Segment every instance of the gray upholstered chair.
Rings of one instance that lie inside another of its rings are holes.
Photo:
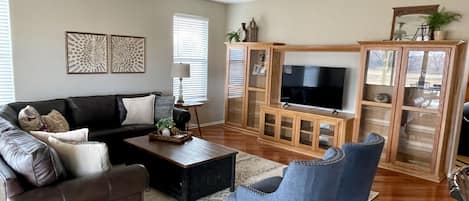
[[[307,161],[291,161],[283,177],[272,177],[249,186],[239,185],[235,193],[232,193],[228,199],[230,201],[332,201],[336,200],[339,185],[339,181],[343,171],[344,165],[344,154],[342,150],[338,148],[329,148],[322,159]]]
[[[345,154],[345,162],[343,175],[341,176],[337,200],[340,201],[367,201],[372,185],[383,148],[385,141],[383,137],[377,134],[370,133],[364,143],[348,143],[343,145],[342,148]]]
[[[465,166],[461,168],[460,168],[455,172],[448,178],[449,189],[451,197],[459,201],[469,201],[469,166]]]

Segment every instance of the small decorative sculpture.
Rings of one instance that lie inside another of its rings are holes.
[[[248,29],[247,40],[249,42],[257,42],[258,38],[258,29],[257,24],[254,19],[255,18],[252,18],[249,25]]]
[[[374,99],[375,102],[382,103],[390,103],[391,99],[391,96],[388,94],[384,93],[380,93],[376,95]]]
[[[246,23],[241,23],[242,27],[241,25],[241,34],[240,38],[242,39],[242,42],[251,42],[248,39],[248,32],[249,32],[247,28],[246,27]]]

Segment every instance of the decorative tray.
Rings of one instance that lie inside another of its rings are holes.
[[[191,132],[181,132],[177,134],[169,136],[164,136],[160,134],[156,131],[149,134],[149,140],[151,141],[155,140],[159,141],[163,141],[177,143],[182,143],[188,140],[192,139],[192,137]]]

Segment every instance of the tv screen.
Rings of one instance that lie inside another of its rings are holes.
[[[292,65],[284,65],[282,73],[281,102],[293,103],[298,104],[321,107],[335,109],[342,109],[343,105],[343,91],[346,68],[336,67],[304,66]]]

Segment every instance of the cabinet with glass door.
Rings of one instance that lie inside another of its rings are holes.
[[[247,111],[246,128],[255,130],[259,129],[260,111],[261,106],[266,103],[266,91],[267,81],[268,61],[270,53],[270,49],[266,47],[248,47],[249,62],[248,67],[248,76],[247,80],[248,84],[247,91]]]
[[[451,129],[446,128],[451,125],[454,107],[450,108],[450,104],[457,103],[457,95],[450,95],[451,91],[457,93],[456,85],[462,76],[456,73],[463,65],[461,61],[457,60],[455,55],[461,54],[466,45],[464,41],[431,41],[427,42],[383,41],[361,42],[362,50],[362,65],[360,84],[360,91],[358,95],[357,114],[358,120],[355,127],[354,141],[363,142],[369,133],[376,133],[383,136],[386,141],[381,158],[380,167],[438,182],[444,178],[445,154],[444,143],[448,137]]]
[[[233,46],[228,48],[227,53],[228,60],[227,63],[227,77],[226,81],[227,91],[225,102],[226,100],[226,110],[225,115],[226,123],[241,126],[243,122],[243,116],[244,100],[245,92],[244,88],[245,76],[246,52],[246,47],[240,46]]]

